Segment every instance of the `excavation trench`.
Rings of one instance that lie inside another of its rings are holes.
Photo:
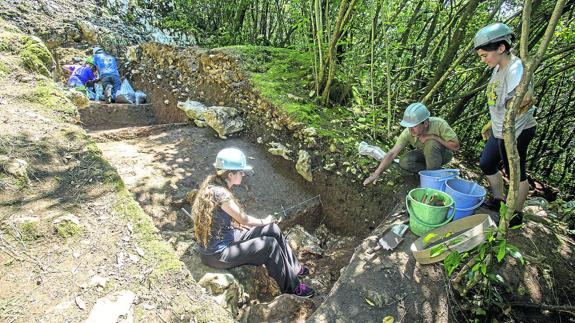
[[[356,247],[364,237],[331,229],[330,218],[338,216],[331,211],[330,217],[324,212],[325,203],[333,203],[331,199],[301,178],[293,169],[293,164],[270,154],[259,145],[241,137],[224,140],[217,138],[214,131],[208,128],[199,128],[186,123],[157,124],[149,106],[144,106],[96,103],[80,112],[84,126],[95,141],[105,157],[116,169],[135,199],[152,219],[164,238],[172,243],[181,259],[193,273],[199,262],[194,255],[192,221],[189,215],[191,205],[186,200],[186,194],[191,190],[197,188],[206,176],[214,171],[212,164],[218,151],[226,147],[236,147],[244,151],[254,170],[234,192],[248,213],[261,218],[274,213],[283,219],[280,226],[286,231],[297,225],[318,238],[321,250],[300,250],[300,256],[314,273],[305,281],[318,290],[318,296],[314,301],[317,305],[322,301],[339,277],[341,268],[347,265]],[[259,301],[270,301],[278,291],[265,284],[253,288],[250,298]],[[343,210],[345,205],[341,204],[337,207]],[[253,273],[259,276],[264,270]]]

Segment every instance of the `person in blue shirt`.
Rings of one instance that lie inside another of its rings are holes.
[[[309,269],[299,263],[282,232],[271,215],[262,219],[249,215],[242,209],[231,191],[232,187],[241,184],[244,172],[252,169],[246,162],[246,158],[241,150],[234,148],[227,148],[220,151],[217,155],[215,165],[216,173],[207,177],[200,186],[192,204],[192,212],[194,216],[194,231],[202,263],[217,269],[226,269],[244,265],[264,265],[268,273],[277,283],[282,293],[289,293],[304,297],[312,297],[316,291],[299,280],[309,274]]]
[[[115,101],[116,94],[119,90],[121,86],[120,75],[118,71],[116,58],[108,54],[100,47],[93,47],[93,58],[98,74],[98,81],[100,81],[104,90],[104,96],[106,101],[110,103]]]
[[[67,83],[68,86],[73,87],[91,86],[96,79],[94,61],[90,56],[86,61],[84,65],[65,65],[64,67],[72,72],[72,73]]]
[[[97,79],[95,74],[96,70],[92,57],[88,57],[83,65],[64,65],[63,68],[71,73],[71,74],[67,82],[68,87],[74,88],[90,97],[90,93],[94,93],[93,86],[94,83]]]

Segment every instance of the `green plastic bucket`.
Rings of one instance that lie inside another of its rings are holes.
[[[416,188],[409,192],[406,197],[406,206],[409,212],[417,217],[420,222],[430,225],[442,224],[447,219],[453,217],[455,209],[453,198],[444,192],[435,189],[427,188]],[[424,203],[422,203],[423,200],[428,201],[433,198],[435,201],[439,200],[443,202],[443,206],[435,206]]]
[[[409,217],[409,225],[410,229],[414,234],[418,236],[422,236],[428,232],[436,228],[440,227],[449,223],[453,219],[454,211],[448,219],[441,223],[432,225],[421,221],[417,216],[412,213],[408,209]]]

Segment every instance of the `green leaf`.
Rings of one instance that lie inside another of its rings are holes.
[[[505,257],[506,251],[506,241],[504,240],[503,239],[499,245],[497,257],[498,262],[502,262],[500,261]]]
[[[461,255],[456,251],[446,257],[444,261],[444,266],[447,272],[448,276],[451,276],[454,270],[460,265],[461,261]]]
[[[424,244],[428,244],[430,241],[432,239],[438,236],[434,233],[430,233],[426,235],[423,239]]]
[[[481,273],[485,276],[487,273],[487,264],[483,262],[481,266]]]
[[[514,258],[520,260],[521,264],[524,264],[524,259],[520,251],[515,246],[511,245],[507,245],[506,251]]]
[[[366,303],[373,307],[376,305],[368,298],[365,298]]]
[[[439,245],[437,245],[431,248],[430,255],[432,258],[440,255],[446,251],[447,251],[447,247],[445,245],[441,244]]]
[[[477,262],[472,268],[471,271],[473,272],[477,272],[479,269],[481,265],[481,262]]]
[[[478,315],[486,315],[486,311],[481,308],[476,308],[475,310],[475,314]]]

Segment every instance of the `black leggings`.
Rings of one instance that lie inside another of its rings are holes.
[[[202,255],[201,259],[204,264],[211,267],[219,269],[227,269],[247,264],[252,265],[260,265],[264,264],[268,273],[277,283],[282,293],[294,293],[300,282],[297,274],[300,270],[301,266],[283,234],[277,224],[274,223],[255,227],[245,231],[241,231],[237,230],[233,242],[221,252],[211,255]]]
[[[480,160],[480,167],[485,175],[492,175],[496,174],[498,170],[499,162],[503,160],[506,172],[510,174],[508,161],[503,139],[499,139],[491,136],[486,143],[483,150]],[[523,181],[527,180],[526,169],[526,162],[527,152],[529,144],[534,137],[536,132],[536,127],[524,129],[517,139],[517,148],[520,160],[520,180]]]

